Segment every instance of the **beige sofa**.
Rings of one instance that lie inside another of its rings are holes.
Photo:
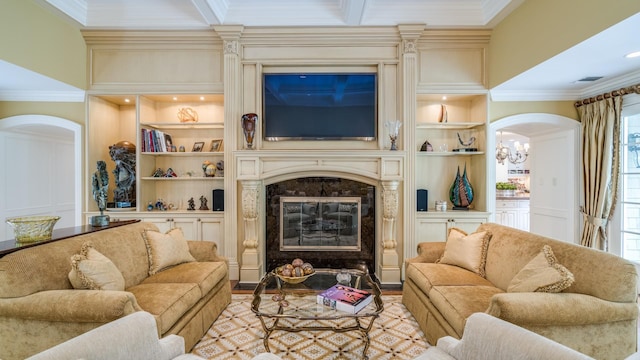
[[[20,250],[0,258],[0,358],[7,360],[24,358],[72,338],[99,326],[137,311],[143,310],[153,314],[157,322],[158,334],[162,337],[172,334],[181,335],[185,341],[185,350],[189,351],[200,339],[232,299],[226,259],[217,255],[215,242],[182,241],[182,251],[191,257],[191,261],[172,266],[151,275],[150,270],[163,263],[158,258],[159,251],[151,246],[144,234],[162,235],[154,224],[140,222],[73,237]],[[124,291],[75,289],[70,281],[71,259],[85,249],[88,242],[96,251],[108,258],[122,275]],[[174,248],[164,253],[175,253]]]
[[[458,339],[462,337],[466,320],[473,313],[484,312],[537,333],[597,359],[623,359],[636,351],[638,308],[636,301],[637,295],[637,274],[635,266],[630,262],[608,253],[540,236],[497,224],[488,223],[480,226],[476,233],[486,231],[491,234],[485,254],[484,277],[461,267],[436,262],[444,254],[447,242],[427,242],[418,244],[418,256],[406,261],[405,282],[403,286],[403,302],[419,323],[430,344],[435,344],[440,337],[451,336]],[[544,245],[550,246],[557,261],[573,274],[574,283],[560,293],[507,291],[515,276],[539,254]]]

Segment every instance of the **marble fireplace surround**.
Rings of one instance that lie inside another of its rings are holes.
[[[399,151],[347,151],[317,150],[291,151],[246,150],[234,152],[236,175],[239,183],[240,197],[239,207],[242,218],[239,224],[243,231],[239,231],[241,247],[240,283],[257,283],[266,272],[265,253],[265,234],[266,224],[265,189],[267,185],[293,179],[309,177],[328,177],[349,179],[371,185],[376,188],[375,274],[382,284],[399,284],[401,279],[401,266],[396,232],[400,196],[399,188],[404,178],[404,153]]]

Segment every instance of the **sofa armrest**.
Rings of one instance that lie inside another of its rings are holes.
[[[21,297],[0,299],[0,317],[15,318],[55,322],[104,323],[112,321],[134,312],[142,310],[137,303],[135,296],[131,292],[121,291],[91,290],[73,290],[56,290],[44,291]]]
[[[190,252],[195,259],[200,262],[224,262],[228,264],[228,259],[224,257],[217,254],[217,243],[210,241],[188,241],[188,244]]]
[[[422,242],[417,245],[417,256],[406,260],[407,263],[411,263],[415,262],[420,263],[434,263],[443,255],[446,243],[447,242]]]
[[[610,323],[618,321],[638,319],[638,306],[634,303],[624,303],[607,301],[588,295],[572,293],[554,293],[528,292],[526,293],[503,293],[494,295],[486,312],[488,314],[523,327],[544,326],[551,324],[560,325],[580,325]]]

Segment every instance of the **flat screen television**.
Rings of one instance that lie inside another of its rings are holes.
[[[355,140],[372,141],[376,139],[377,127],[377,75],[373,73],[269,73],[263,75],[263,136],[265,141],[296,140]]]

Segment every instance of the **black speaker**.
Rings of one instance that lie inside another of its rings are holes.
[[[212,198],[213,198],[212,206],[212,210],[215,211],[224,211],[224,190],[220,189],[214,189]]]
[[[424,189],[418,189],[417,192],[417,211],[428,211],[428,191]]]

